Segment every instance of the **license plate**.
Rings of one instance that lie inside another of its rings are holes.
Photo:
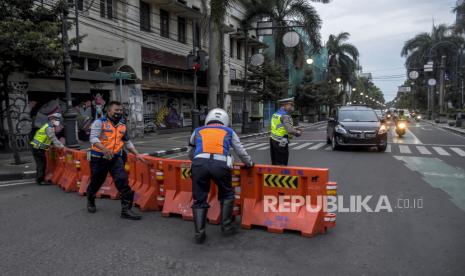
[[[375,134],[366,134],[366,137],[369,138],[373,138],[377,135]]]

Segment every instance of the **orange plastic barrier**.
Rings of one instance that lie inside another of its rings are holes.
[[[191,162],[187,160],[178,160],[162,159],[163,166],[164,182],[165,199],[162,211],[162,216],[168,217],[172,214],[177,214],[181,215],[183,219],[192,220],[193,216],[191,207],[193,202],[192,193],[192,182],[190,176],[190,168]],[[207,218],[210,223],[219,225],[221,213],[220,203],[217,198],[217,187],[212,183],[210,187],[210,193],[207,200],[210,206]]]
[[[101,187],[95,196],[99,198],[108,197],[112,199],[118,199],[119,197],[119,193],[110,174],[108,174],[106,179]]]
[[[78,154],[78,159],[80,162],[80,178],[78,181],[78,192],[80,196],[86,195],[87,188],[90,183],[91,173],[90,167],[90,163],[87,159],[87,151],[80,151]]]
[[[79,151],[67,148],[64,148],[64,171],[62,175],[58,181],[58,185],[66,192],[78,192],[79,171],[80,167],[80,162],[78,158]]]
[[[320,169],[300,167],[288,167],[261,165],[256,165],[253,169],[241,169],[241,201],[242,213],[241,224],[243,228],[250,229],[253,225],[266,227],[269,232],[281,233],[285,230],[301,231],[302,236],[311,237],[317,234],[325,233],[328,228],[335,226],[335,213],[325,213],[323,206],[326,202],[326,194],[335,195],[336,190],[335,183],[328,181],[329,169]],[[306,202],[301,202],[303,197]]]
[[[58,185],[59,182],[61,178],[65,171],[65,159],[64,150],[55,150],[56,156],[56,165],[53,174],[50,179],[50,182],[56,185]]]
[[[148,156],[145,157],[146,162],[139,161],[132,157],[128,159],[129,173],[134,181],[130,181],[132,184],[131,188],[135,191],[134,201],[135,205],[139,207],[141,211],[156,211],[161,210],[164,202],[164,197],[162,193],[163,179],[161,171],[161,167],[162,167],[160,159]]]
[[[47,181],[51,181],[53,177],[53,175],[57,172],[57,168],[59,161],[59,156],[57,150],[54,148],[50,148],[50,149],[46,151],[46,170],[44,180]]]

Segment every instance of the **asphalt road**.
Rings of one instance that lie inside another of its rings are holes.
[[[412,123],[406,136],[399,140],[390,132],[390,146],[385,154],[368,149],[350,149],[334,152],[325,144],[325,126],[308,128],[303,136],[294,140],[291,149],[290,165],[330,168],[330,180],[338,182],[338,194],[347,199],[351,196],[373,196],[368,205],[374,209],[380,196],[386,195],[394,210],[377,213],[363,212],[358,213],[338,212],[337,225],[327,234],[305,239],[296,233],[272,234],[262,229],[243,230],[236,237],[222,238],[218,226],[207,225],[208,243],[202,247],[192,242],[193,224],[178,218],[164,218],[157,212],[145,213],[142,222],[125,221],[119,218],[119,202],[104,199],[97,201],[98,212],[92,216],[85,211],[85,199],[74,194],[66,194],[54,186],[40,187],[32,184],[0,186],[0,270],[2,275],[216,275],[313,275],[465,275],[465,138],[442,130],[425,123]],[[269,163],[268,138],[243,141],[257,163]],[[173,158],[184,158],[178,154]]]

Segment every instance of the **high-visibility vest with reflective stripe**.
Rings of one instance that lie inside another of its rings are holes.
[[[220,125],[209,125],[197,128],[194,132],[195,134],[195,149],[194,156],[201,153],[205,153],[225,155],[229,155],[233,133],[233,131],[231,128]]]
[[[122,139],[126,132],[126,125],[122,119],[115,127],[106,117],[98,118],[102,123],[102,127],[99,139],[101,143],[106,148],[113,152],[115,154],[120,154],[124,145],[124,141]],[[94,145],[92,145],[92,151],[99,153],[102,153],[102,151]]]
[[[279,139],[283,138],[284,136],[288,135],[288,133],[281,120],[282,115],[286,115],[288,113],[283,109],[282,108],[272,115],[271,122],[271,134],[272,138]]]
[[[48,122],[42,126],[35,134],[33,140],[32,142],[31,140],[31,146],[32,144],[34,148],[41,149],[45,149],[49,148],[52,142],[52,140],[47,136],[46,131],[47,127],[53,127]]]

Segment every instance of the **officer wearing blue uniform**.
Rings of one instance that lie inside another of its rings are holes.
[[[229,126],[229,116],[223,109],[215,108],[209,112],[205,120],[205,126],[197,128],[191,136],[189,146],[189,152],[192,163],[192,170],[193,196],[194,202],[192,207],[195,226],[195,239],[198,244],[203,243],[206,238],[205,226],[209,205],[207,202],[211,179],[215,182],[218,187],[218,198],[221,204],[221,229],[224,235],[231,235],[237,233],[237,227],[233,224],[234,220],[233,214],[234,194],[231,181],[231,171],[233,167],[233,161],[230,152],[231,147],[233,148],[240,159],[244,162],[246,167],[253,167],[253,162],[241,143],[236,133]]]

